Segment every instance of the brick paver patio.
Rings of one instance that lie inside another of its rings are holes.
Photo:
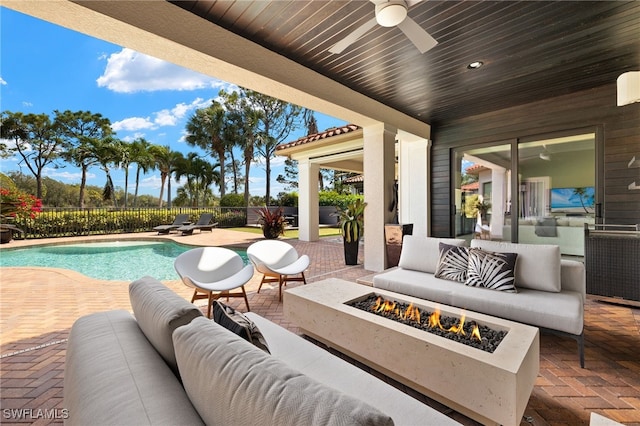
[[[62,395],[66,341],[70,327],[78,317],[94,312],[115,309],[131,310],[128,298],[128,282],[102,281],[88,278],[74,271],[34,267],[30,268],[0,268],[0,360],[1,424],[45,424],[62,423],[62,419],[44,419],[52,414],[62,417],[64,406]],[[521,425],[571,425],[588,424],[591,411],[628,425],[640,425],[640,308],[604,303],[589,296],[585,310],[586,369],[579,368],[576,344],[572,339],[543,334],[541,340],[540,372]],[[300,253],[308,254],[313,261],[307,275],[309,283],[335,277],[354,281],[372,274],[361,266],[345,266],[340,240],[336,238],[325,238],[313,243],[289,240]],[[251,310],[295,332],[297,327],[284,319],[276,288],[264,285],[260,295],[256,293],[260,277],[256,274],[247,286]],[[175,234],[160,237],[196,245],[231,245],[243,247],[263,237],[255,234],[216,229],[212,233],[206,232],[183,237]],[[473,422],[415,393],[408,391],[417,398],[445,412],[465,424]],[[38,243],[83,240],[87,238],[66,238],[44,241],[13,241],[1,249]],[[164,282],[183,297],[190,299],[192,291],[177,280]],[[98,239],[115,239],[157,237],[154,232],[141,234],[104,236]],[[244,310],[243,301],[231,299],[230,304]],[[206,309],[206,301],[198,301],[198,305]]]

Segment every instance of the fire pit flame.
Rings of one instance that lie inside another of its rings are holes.
[[[459,335],[466,335],[466,334],[463,327],[464,327],[464,323],[466,318],[463,314],[460,319],[460,321],[458,325],[453,325],[455,326],[450,327],[448,331],[452,332]]]
[[[420,308],[412,303],[399,301],[387,300],[382,296],[371,294],[365,299],[348,303],[362,310],[370,312],[443,337],[492,353],[497,347],[508,332],[497,330],[485,325],[480,325],[472,318],[468,320],[462,311],[459,318],[441,314],[440,309],[436,307],[432,313]]]
[[[444,329],[440,322],[440,310],[436,310],[429,316],[428,321],[428,328],[432,328],[436,327],[442,330]]]
[[[474,324],[474,326],[472,332],[472,338],[476,338],[478,341],[482,341],[482,339],[480,333],[479,328],[477,324]]]

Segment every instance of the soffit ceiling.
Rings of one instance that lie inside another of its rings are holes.
[[[385,28],[377,26],[340,55],[328,53],[329,48],[353,30],[374,16],[374,5],[368,1],[310,1],[294,0],[218,1],[197,0],[171,2],[178,6],[386,105],[426,123],[434,125],[463,117],[510,107],[613,83],[622,72],[640,69],[640,1],[423,1],[410,7],[408,14],[440,43],[422,55],[398,28]],[[477,60],[485,63],[479,70],[469,70],[466,65]]]

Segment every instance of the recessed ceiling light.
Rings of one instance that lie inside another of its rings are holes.
[[[471,62],[467,67],[469,69],[476,69],[480,68],[483,64],[483,62],[481,61],[473,61],[475,62]]]

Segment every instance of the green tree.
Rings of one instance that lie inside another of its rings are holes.
[[[242,95],[246,97],[248,105],[258,113],[258,126],[255,150],[261,155],[265,162],[266,184],[266,193],[265,198],[268,203],[271,198],[271,187],[270,183],[271,175],[271,159],[275,154],[276,146],[288,139],[291,133],[304,124],[304,109],[300,107],[251,90],[242,89]]]
[[[192,206],[198,207],[200,203],[204,204],[211,192],[209,186],[220,179],[220,174],[213,169],[218,165],[214,166],[205,160],[201,158],[195,153],[189,153],[186,158],[182,158],[176,161],[175,172],[176,179],[186,177],[186,183],[183,188],[189,196],[190,201]]]
[[[141,172],[146,173],[154,169],[156,164],[151,148],[151,143],[143,138],[137,138],[130,144],[130,162],[137,164],[135,182],[135,189],[133,203],[134,208],[138,205],[138,197],[140,178]]]
[[[226,152],[230,145],[227,139],[228,133],[226,129],[226,113],[223,105],[214,100],[209,107],[198,109],[190,118],[186,126],[187,133],[186,140],[189,145],[199,147],[204,150],[209,151],[213,156],[217,156],[218,161],[220,165],[219,171],[220,175],[219,183],[220,191],[220,195],[224,196],[226,192],[225,161]]]
[[[168,146],[152,145],[150,151],[153,155],[156,166],[156,168],[160,171],[161,183],[160,193],[157,207],[162,208],[163,196],[165,184],[175,170],[176,165],[180,160],[183,157],[181,153],[176,151],[171,151]],[[170,208],[170,190],[168,190],[167,207]]]
[[[106,175],[106,180],[103,192],[103,201],[111,200],[117,209],[118,204],[114,185],[111,174],[111,166],[119,167],[122,163],[124,155],[123,150],[124,152],[123,143],[119,140],[112,137],[97,141],[92,145],[94,150],[94,155]]]
[[[249,185],[250,168],[255,156],[255,147],[258,134],[258,127],[260,116],[260,112],[253,108],[246,96],[245,92],[235,92],[228,93],[221,90],[219,96],[223,99],[225,108],[227,112],[227,125],[229,129],[229,133],[235,135],[232,141],[242,149],[242,153],[244,166],[244,199],[245,207],[249,205],[250,190]]]
[[[36,189],[35,194],[38,199],[43,199],[43,169],[49,165],[55,165],[65,145],[63,140],[60,136],[58,129],[47,114],[31,114],[13,113],[9,111],[3,111],[0,117],[0,133],[1,137],[12,141],[14,145],[5,147],[10,154],[17,154],[20,158],[19,164],[26,166],[36,180]]]
[[[99,164],[98,152],[104,140],[110,137],[113,133],[109,119],[105,118],[100,114],[95,114],[88,111],[81,111],[73,112],[69,110],[62,112],[55,110],[55,114],[54,123],[60,127],[61,133],[68,145],[68,149],[62,156],[65,160],[70,162],[81,169],[82,176],[79,191],[79,199],[78,204],[80,208],[85,208],[85,190],[87,177],[87,173],[90,167]]]

